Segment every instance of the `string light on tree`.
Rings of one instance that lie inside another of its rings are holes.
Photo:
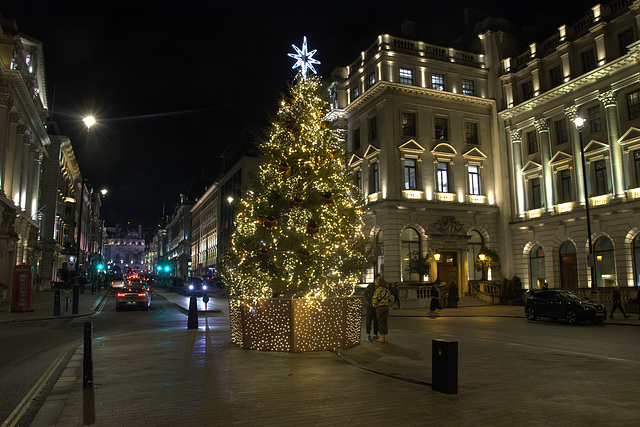
[[[328,297],[341,297],[350,296],[361,275],[368,266],[366,258],[362,216],[365,210],[364,199],[358,188],[354,186],[346,168],[344,150],[335,131],[324,120],[328,108],[317,76],[306,76],[307,68],[316,73],[312,65],[320,62],[312,58],[316,51],[307,52],[306,36],[301,50],[296,48],[297,55],[289,54],[298,61],[294,67],[300,70],[289,93],[280,101],[280,108],[266,139],[261,144],[262,159],[256,179],[249,185],[250,189],[237,203],[236,227],[224,273],[230,296],[245,299],[258,299],[278,297],[300,298],[322,300]]]

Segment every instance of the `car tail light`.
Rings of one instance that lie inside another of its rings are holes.
[[[117,297],[124,297],[125,295],[125,293],[119,293],[118,292]]]
[[[147,295],[147,293],[138,293],[138,296],[141,297],[146,297]]]

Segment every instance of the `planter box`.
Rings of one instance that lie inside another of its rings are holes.
[[[311,301],[304,299],[292,299],[282,298],[258,300],[250,300],[230,299],[230,322],[232,342],[246,349],[258,350],[296,352],[343,349],[357,345],[360,341],[362,317],[362,302],[360,297],[346,297],[344,298],[328,298],[323,301]]]

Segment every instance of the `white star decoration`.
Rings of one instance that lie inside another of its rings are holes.
[[[320,62],[312,57],[317,52],[317,48],[310,52],[307,51],[307,41],[306,36],[303,39],[302,51],[296,46],[292,44],[292,46],[297,53],[290,53],[287,55],[297,60],[297,62],[293,65],[293,69],[300,67],[302,76],[306,81],[307,68],[311,70],[314,74],[318,74],[312,64],[320,64]]]

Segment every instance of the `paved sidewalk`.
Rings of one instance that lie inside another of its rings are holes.
[[[252,425],[295,426],[301,425],[324,426],[514,425],[606,425],[637,426],[640,419],[633,393],[640,362],[613,360],[548,349],[541,342],[528,346],[507,344],[483,337],[461,340],[459,344],[459,392],[452,396],[431,390],[431,343],[433,339],[458,339],[438,333],[438,322],[460,322],[455,317],[472,316],[483,322],[491,322],[491,316],[524,317],[522,307],[490,306],[445,309],[433,316],[426,310],[392,310],[391,316],[419,316],[425,319],[425,332],[395,330],[391,319],[390,344],[367,342],[340,352],[282,353],[243,350],[230,342],[227,301],[222,298],[211,298],[206,312],[199,315],[199,330],[179,329],[130,333],[107,337],[94,344],[94,389],[82,390],[82,348],[78,349],[71,362],[34,421],[33,426],[76,426],[91,424],[103,426],[247,426]],[[157,290],[158,295],[178,305],[186,313],[189,298]],[[630,343],[640,343],[640,328],[625,328],[630,333]],[[605,332],[608,325],[593,327],[594,333]],[[58,413],[50,411],[57,404]],[[637,320],[625,324],[640,324]]]
[[[92,293],[90,287],[86,287],[85,292],[79,295],[78,311],[77,315],[72,313],[72,292],[71,295],[68,310],[65,312],[65,295],[61,290],[61,304],[60,316],[54,316],[54,291],[43,291],[35,292],[32,296],[32,310],[27,312],[10,312],[10,301],[0,301],[0,323],[32,321],[72,317],[79,317],[91,314],[98,309],[103,297],[109,292],[103,288],[100,292]]]

